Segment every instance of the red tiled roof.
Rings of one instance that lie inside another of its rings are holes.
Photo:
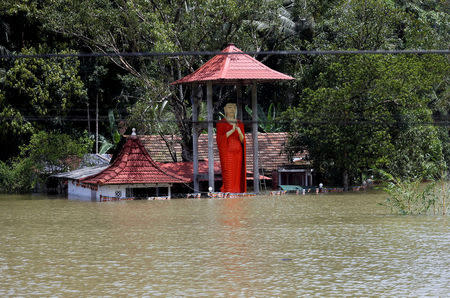
[[[168,163],[159,163],[160,168],[167,172],[171,172],[190,180],[191,183],[193,180],[193,162],[170,162]],[[204,161],[199,161],[199,174],[208,175],[208,160]],[[215,161],[214,164],[214,171],[215,175],[221,174],[221,168],[219,162]],[[247,180],[252,180],[253,178],[251,171],[247,171],[247,176]],[[271,178],[261,175],[260,174],[260,179],[270,180]],[[207,178],[203,179],[207,181]],[[252,176],[248,176],[249,174]]]
[[[190,182],[193,181],[193,162],[171,162],[167,163],[158,163],[161,169],[165,171],[175,173],[179,176],[185,177],[183,178],[188,179]],[[208,160],[204,161],[200,161],[198,166],[199,168],[199,174],[208,174]],[[220,174],[221,170],[220,163],[214,162],[214,174]]]
[[[282,132],[280,133],[258,133],[259,155],[259,166],[265,170],[270,171],[276,169],[281,166],[291,163],[287,155],[283,150],[289,133]],[[155,161],[162,162],[173,162],[166,145],[160,135],[143,135],[139,137],[146,148]],[[200,134],[198,142],[199,160],[206,160],[208,156],[208,141],[207,134]],[[253,143],[251,133],[246,133],[247,163],[247,169],[253,169],[253,159],[251,158],[253,153]],[[174,150],[177,156],[177,160],[181,160],[181,147],[179,143],[180,138],[177,136],[167,136],[167,138],[174,142]],[[217,145],[214,137],[214,143],[213,147],[215,163],[219,163],[219,157]],[[303,157],[307,154],[302,154],[300,155],[296,155],[296,157]]]
[[[179,176],[171,172],[167,172],[160,167],[159,164],[152,160],[149,154],[140,141],[136,136],[129,136],[121,151],[113,163],[100,173],[80,180],[85,183],[98,184],[144,184],[167,183],[186,183],[190,181],[184,177]]]
[[[197,83],[211,81],[228,84],[242,83],[247,84],[251,82],[258,82],[282,80],[291,80],[295,78],[273,70],[257,60],[246,54],[229,54],[227,55],[216,55],[194,72],[170,84]],[[232,44],[230,44],[221,52],[226,53],[241,53],[243,52]]]

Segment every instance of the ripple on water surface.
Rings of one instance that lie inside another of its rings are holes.
[[[147,295],[240,295],[244,296],[309,295],[321,295],[446,296],[450,290],[450,269],[449,257],[450,237],[447,218],[434,216],[393,216],[376,204],[385,198],[379,194],[260,197],[247,199],[150,201],[114,203],[90,203],[62,200],[19,200],[6,197],[0,198],[0,295]]]

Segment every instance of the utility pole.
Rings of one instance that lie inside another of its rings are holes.
[[[96,148],[96,154],[98,154],[98,120],[99,116],[98,101],[98,94],[97,92],[96,99],[96,134],[95,138]]]
[[[87,103],[87,115],[88,129],[88,133],[90,137],[91,131],[90,115],[89,102],[89,100]]]

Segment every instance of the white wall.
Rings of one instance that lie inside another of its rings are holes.
[[[125,198],[126,196],[126,189],[127,185],[101,185],[103,186],[99,186],[97,194],[97,201],[100,201],[100,196],[110,197],[119,198]],[[120,192],[120,196],[116,196],[116,192]]]
[[[90,201],[93,194],[95,195],[95,200],[100,202],[100,196],[114,198],[126,198],[126,188],[152,187],[156,187],[156,184],[139,184],[117,185],[99,185],[97,191],[90,189],[94,185],[78,183],[76,180],[68,180],[68,198],[73,200],[77,200]],[[159,184],[158,187],[169,187],[169,184]]]
[[[85,186],[90,186],[87,184],[78,183],[76,180],[69,179],[68,182],[68,196],[69,200],[76,200],[91,201],[91,198],[92,190]]]
[[[155,187],[168,187],[171,185],[167,184],[127,184],[125,185],[103,185],[99,186],[97,194],[97,201],[100,201],[100,196],[118,198],[126,198],[126,188],[134,188]],[[120,197],[119,195],[118,197],[119,193],[115,193],[120,191]]]

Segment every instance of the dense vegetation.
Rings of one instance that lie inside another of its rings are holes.
[[[217,51],[233,41],[241,50],[313,50],[448,49],[450,37],[449,1],[440,0],[310,0],[197,0],[146,1],[102,0],[3,0],[0,4],[0,50],[1,54],[36,53],[182,51]],[[259,90],[259,103],[271,121],[260,125],[261,130],[272,131],[289,130],[292,136],[286,150],[292,153],[307,149],[315,168],[325,183],[347,185],[360,182],[380,169],[402,178],[433,178],[444,173],[450,163],[450,147],[449,126],[435,124],[449,119],[449,63],[447,55],[378,55],[296,56],[263,55],[255,57],[272,68],[294,76],[297,81],[278,85],[260,85]],[[108,119],[115,119],[119,127],[136,127],[140,134],[178,134],[182,136],[183,159],[190,160],[192,144],[190,88],[169,86],[169,83],[193,71],[211,57],[203,56],[167,56],[162,58],[123,57],[97,58],[56,58],[0,59],[0,112],[1,172],[6,174],[14,163],[18,172],[26,161],[12,159],[39,134],[48,132],[79,138],[85,131],[92,136],[96,102],[100,107],[100,133],[104,144],[117,142],[117,131]],[[230,88],[216,86],[215,110],[219,111],[224,99],[236,96]],[[194,89],[195,96],[201,97],[204,92]],[[248,90],[244,89],[244,96],[248,97]]]

